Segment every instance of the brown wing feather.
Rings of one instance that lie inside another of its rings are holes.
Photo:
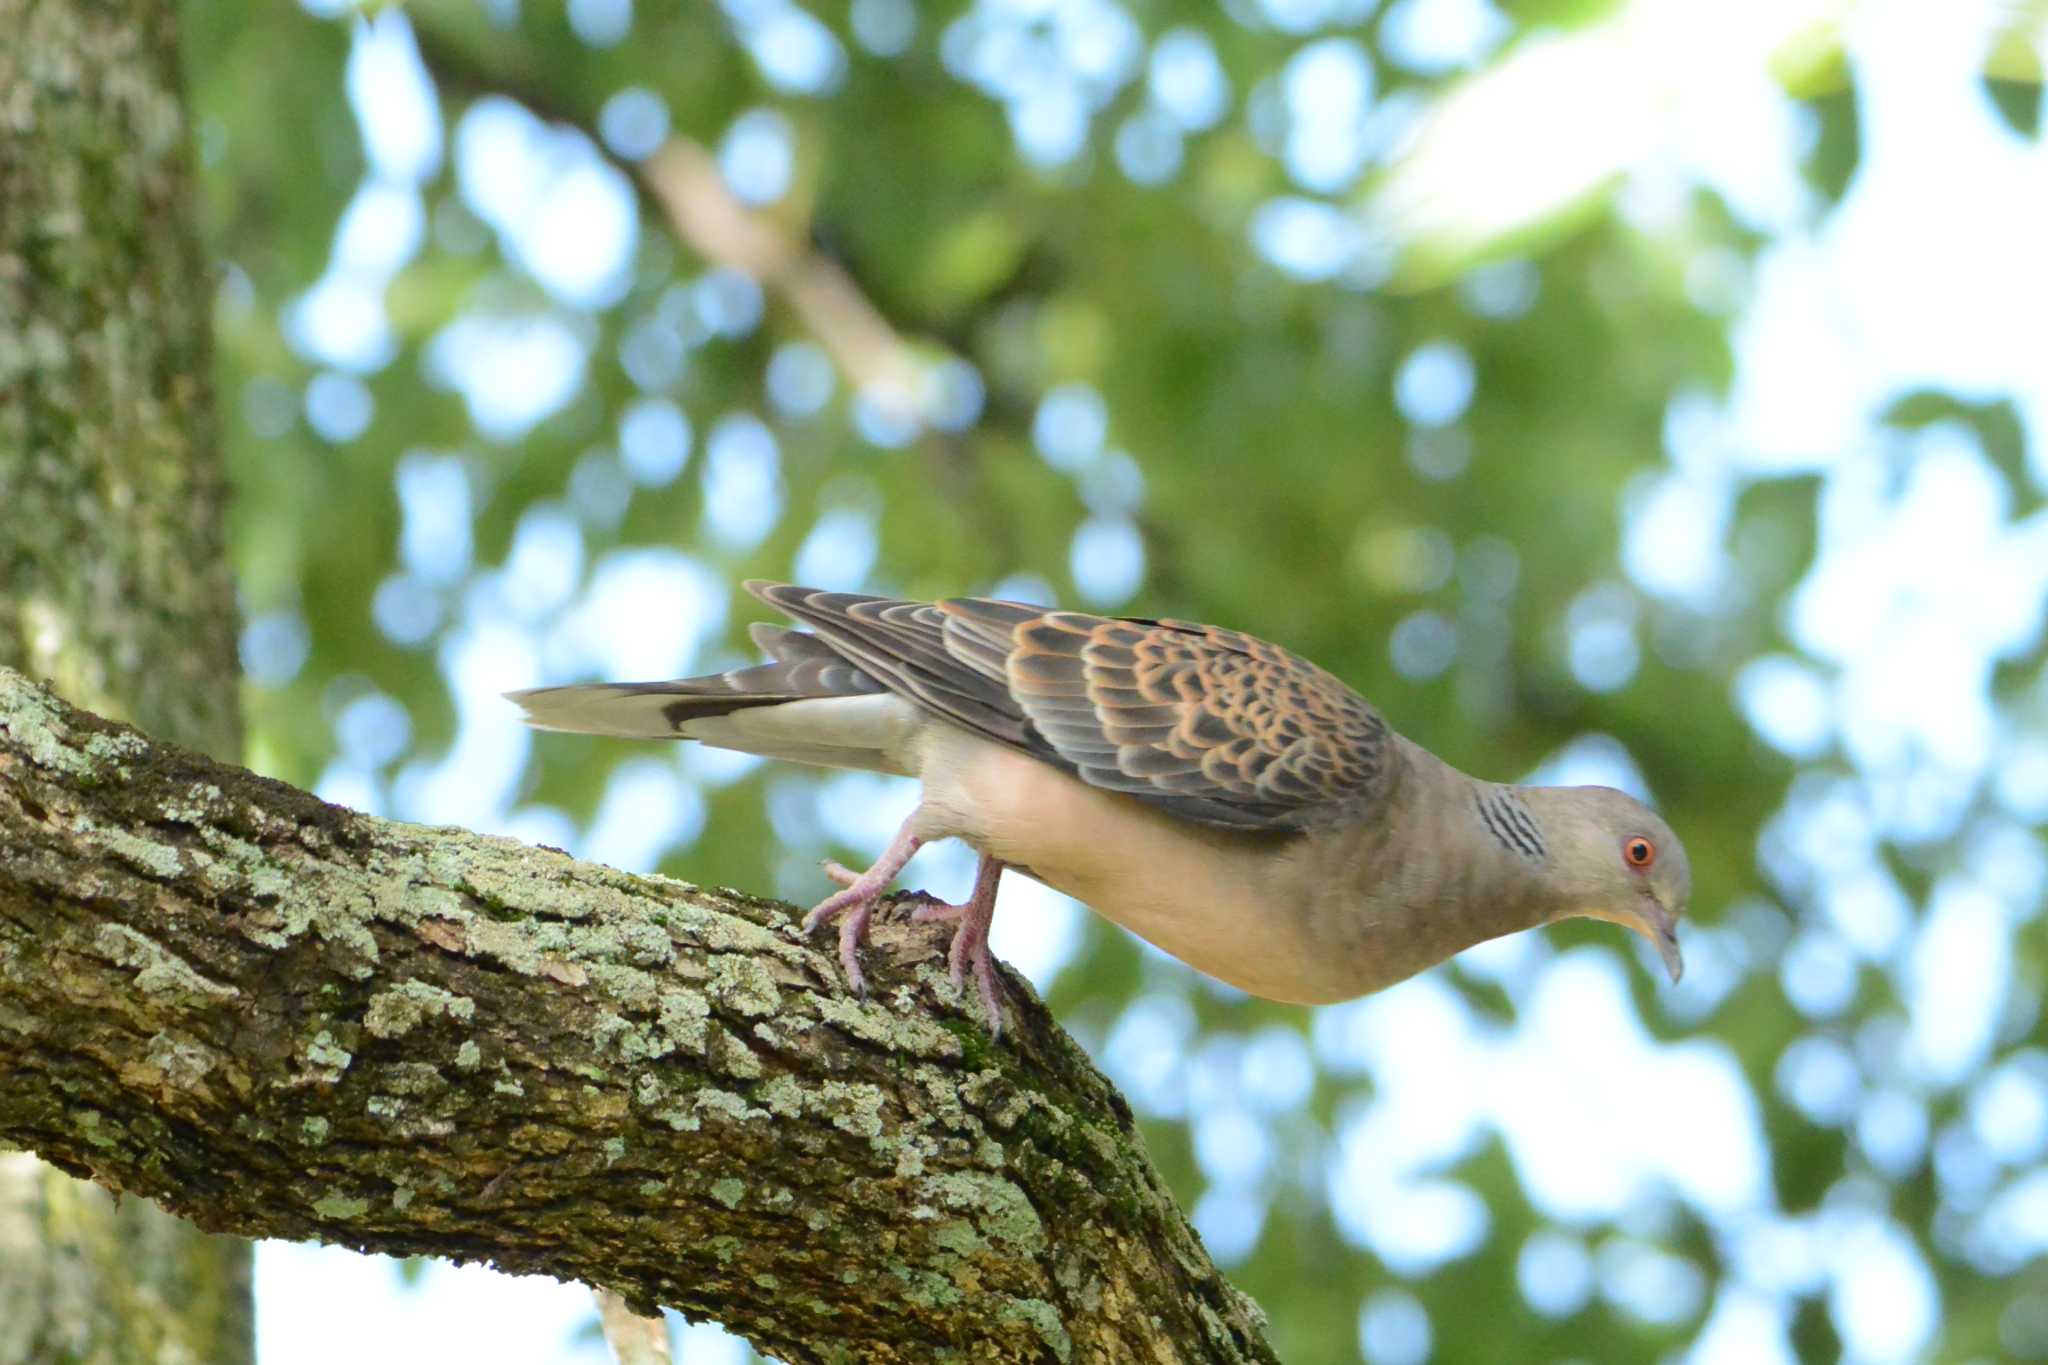
[[[1109,618],[983,598],[916,603],[749,582],[756,595],[814,629],[817,638],[868,676],[950,720],[1074,773],[1095,786],[1126,793],[1190,820],[1248,828],[1299,830],[1357,818],[1385,792],[1397,757],[1379,713],[1340,680],[1280,647],[1236,632],[1179,621]]]
[[[1301,829],[1358,817],[1384,790],[1394,754],[1384,722],[1372,706],[1333,676],[1276,645],[1236,632],[1188,622],[1106,618],[1071,612],[1041,612],[1029,620],[969,598],[939,603],[950,619],[976,622],[979,634],[1007,634],[1012,646],[1005,665],[1011,693],[1046,740],[1092,784],[1133,794],[1191,819],[1251,827]]]
[[[944,642],[944,617],[934,604],[841,593],[754,580],[743,585],[757,597],[811,628],[818,640],[894,692],[969,729],[1055,762],[1053,752],[1035,737],[1021,708],[1010,695],[1000,672],[986,672],[952,655]]]

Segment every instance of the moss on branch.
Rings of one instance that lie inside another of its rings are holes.
[[[1127,1107],[1018,979],[1005,978],[1012,1019],[1000,1046],[945,976],[943,928],[878,916],[868,1001],[847,997],[831,955],[802,939],[787,905],[618,871],[512,841],[361,816],[72,709],[17,674],[0,669],[0,1072],[0,1136],[114,1188],[147,1195],[208,1228],[489,1262],[614,1288],[641,1310],[660,1304],[718,1320],[785,1360],[1271,1360],[1256,1309],[1217,1273],[1144,1155]]]

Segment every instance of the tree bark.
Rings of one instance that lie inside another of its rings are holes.
[[[788,906],[654,877],[635,877],[511,841],[367,818],[72,709],[18,675],[0,671],[0,1113],[0,1134],[115,1189],[145,1194],[212,1230],[331,1241],[392,1254],[435,1254],[614,1289],[641,1313],[662,1305],[716,1320],[787,1361],[1273,1361],[1256,1308],[1215,1270],[1147,1159],[1127,1106],[1014,975],[1004,978],[1011,1019],[999,1045],[945,973],[945,927],[878,915],[867,1002],[847,997],[832,953],[803,939]]]
[[[0,379],[0,661],[53,679],[77,700],[226,759],[239,753],[234,601],[222,540],[223,489],[211,389],[210,286],[191,218],[191,171],[179,83],[175,7],[135,0],[93,5],[0,0]],[[0,1155],[0,1359],[111,1362],[201,1360],[232,1365],[251,1356],[248,1247],[198,1232],[138,1200],[122,1205],[19,1154]]]
[[[0,595],[0,663],[51,679],[65,696],[224,759],[240,752],[234,593],[223,533],[224,484],[211,388],[210,276],[190,219],[191,178],[178,85],[173,7],[143,1],[90,5],[0,0],[0,260]]]

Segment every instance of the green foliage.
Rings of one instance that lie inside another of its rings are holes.
[[[1845,85],[1817,95],[1806,101],[1818,122],[1817,148],[1807,164],[1808,179],[1830,200],[1839,200],[1846,191],[1860,159],[1862,136],[1854,88]]]
[[[2027,435],[2020,416],[2009,399],[1981,404],[1941,391],[1919,391],[1897,399],[1882,417],[1888,425],[1916,432],[1943,422],[1957,422],[1968,429],[1991,466],[1997,471],[2017,515],[2023,516],[2033,513],[2042,503],[2042,489],[2027,466]]]
[[[2031,139],[2038,135],[2041,127],[2043,92],[2037,63],[2036,71],[2030,80],[2012,80],[1987,77],[1984,82],[1985,92],[2010,128],[2023,139]]]

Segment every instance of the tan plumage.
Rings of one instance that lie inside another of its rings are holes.
[[[985,857],[975,894],[964,907],[927,906],[925,917],[957,919],[953,971],[974,970],[993,1021],[1000,1019],[986,937],[1001,868],[1025,870],[1203,970],[1266,997],[1307,1002],[1344,998],[1384,986],[1488,937],[1576,914],[1616,920],[1650,936],[1677,977],[1676,921],[1691,893],[1684,848],[1657,816],[1622,793],[1600,788],[1519,788],[1470,779],[1389,729],[1375,709],[1336,678],[1278,646],[1237,632],[1179,621],[1103,617],[982,599],[911,602],[752,582],[748,589],[811,631],[758,627],[753,635],[771,661],[724,674],[669,682],[548,688],[513,694],[534,726],[591,733],[678,737],[803,762],[901,773],[922,779],[923,800],[883,857],[864,874],[828,867],[843,889],[810,912],[807,927],[838,918],[847,974],[859,985],[858,948],[872,905],[922,842],[959,836]]]

